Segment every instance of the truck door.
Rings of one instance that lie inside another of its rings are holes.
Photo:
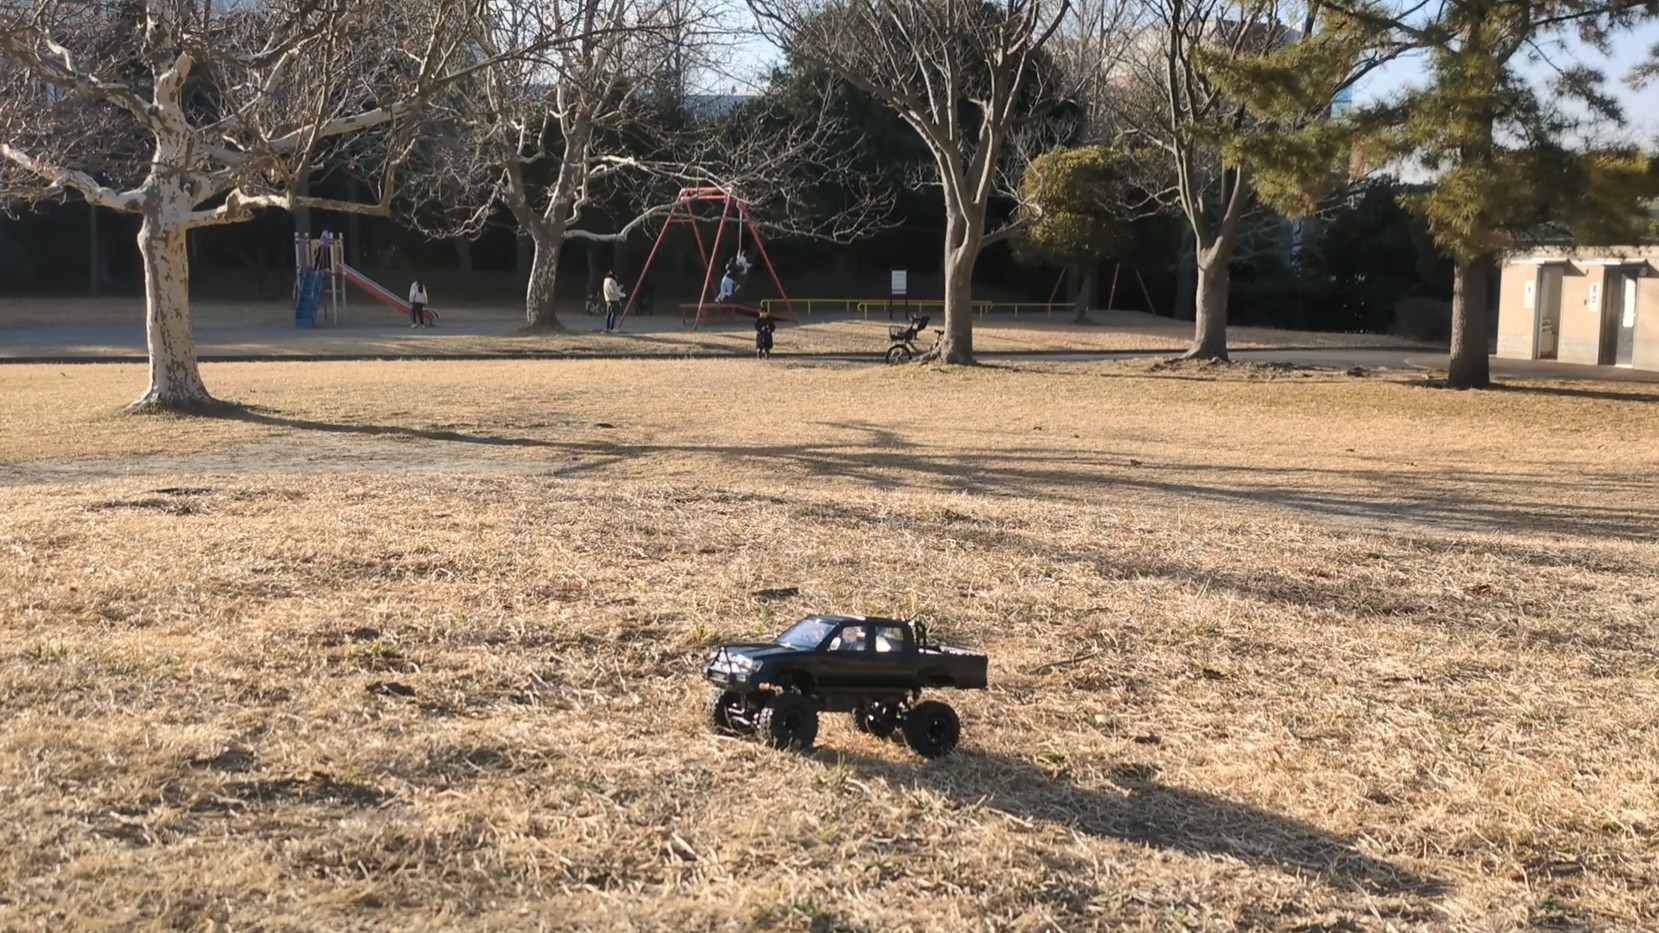
[[[848,623],[826,644],[822,665],[818,679],[820,686],[827,688],[837,688],[865,682],[870,675],[871,653],[871,640],[869,636],[869,626],[862,623]]]
[[[909,627],[901,625],[873,625],[871,643],[872,652],[871,671],[872,679],[881,685],[907,687],[911,685],[917,662],[915,646],[911,640]]]

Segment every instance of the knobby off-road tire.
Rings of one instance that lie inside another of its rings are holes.
[[[901,345],[890,347],[886,354],[886,362],[889,364],[902,364],[910,361],[913,355],[911,351],[908,347]]]
[[[756,722],[756,733],[770,748],[803,751],[810,750],[814,744],[818,727],[818,711],[809,698],[799,693],[784,693],[770,700],[761,711]]]
[[[959,717],[949,705],[938,701],[926,701],[917,705],[905,716],[902,726],[902,732],[905,745],[920,756],[927,758],[939,758],[952,752],[959,742],[961,729]]]
[[[729,714],[730,708],[741,702],[741,696],[734,691],[715,691],[707,700],[705,706],[705,721],[712,732],[723,735],[738,735],[742,730],[731,721]]]
[[[854,729],[860,733],[873,735],[878,738],[889,739],[893,737],[900,724],[900,712],[891,704],[871,702],[859,704],[849,715]]]

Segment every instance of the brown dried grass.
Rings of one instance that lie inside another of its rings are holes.
[[[1329,374],[1234,368],[1214,378],[1149,375],[1145,364],[929,370],[713,362],[210,365],[215,391],[258,406],[246,421],[117,417],[138,367],[1,368],[0,688],[10,719],[0,738],[0,928],[485,929],[1634,929],[1659,925],[1659,764],[1655,408],[1632,388],[1555,385],[1464,395]],[[781,755],[702,731],[696,662],[709,643],[770,632],[798,614],[822,609],[922,614],[944,637],[991,653],[993,690],[954,698],[968,723],[963,754],[929,765],[830,721],[813,757]]]

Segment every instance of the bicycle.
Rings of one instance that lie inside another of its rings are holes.
[[[890,364],[901,364],[911,361],[917,353],[916,339],[927,327],[931,317],[907,315],[908,326],[903,328],[889,327],[889,337],[892,344],[886,352],[885,361]],[[937,347],[944,333],[942,329],[934,328],[935,339],[932,347]]]

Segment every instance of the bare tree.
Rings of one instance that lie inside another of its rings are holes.
[[[1197,282],[1195,333],[1187,358],[1227,359],[1227,315],[1230,269],[1245,239],[1277,228],[1277,220],[1260,223],[1265,206],[1305,214],[1320,200],[1299,188],[1292,197],[1284,175],[1310,173],[1315,162],[1334,177],[1346,165],[1339,152],[1343,134],[1324,132],[1336,94],[1397,54],[1397,49],[1376,43],[1373,34],[1350,23],[1329,24],[1318,3],[1278,0],[1150,0],[1120,69],[1106,77],[1097,117],[1123,138],[1124,149],[1143,157],[1142,185],[1147,197],[1180,213],[1189,229]]]
[[[212,402],[198,370],[189,309],[188,230],[249,220],[257,208],[307,208],[377,214],[389,213],[402,163],[421,138],[427,105],[443,88],[491,62],[469,39],[486,0],[351,0],[264,0],[258,3],[217,0],[0,0],[0,190],[26,200],[51,199],[72,188],[95,205],[143,217],[138,240],[145,272],[149,386],[134,405],[186,408]],[[314,198],[293,190],[313,165],[345,164],[370,183],[372,197],[361,202]]]
[[[1011,0],[996,5],[967,0],[747,0],[763,32],[772,42],[869,94],[893,110],[922,138],[934,160],[945,209],[946,229],[943,254],[945,333],[936,355],[949,363],[972,363],[972,276],[981,249],[1013,234],[1022,221],[1015,216],[1007,223],[990,211],[995,198],[1017,199],[1019,166],[1047,142],[1038,128],[1068,91],[1043,50],[1062,29],[1071,6],[1064,0]]]
[[[678,188],[688,185],[725,187],[747,200],[773,232],[848,240],[878,227],[886,201],[847,170],[846,160],[828,144],[838,128],[827,112],[781,123],[747,105],[741,114],[698,112],[687,95],[691,74],[730,43],[731,31],[713,0],[495,0],[491,25],[481,44],[491,50],[526,44],[525,35],[544,31],[579,37],[536,57],[496,55],[496,62],[468,84],[484,105],[463,110],[428,156],[432,170],[422,176],[439,187],[423,200],[457,207],[446,215],[428,216],[421,226],[433,235],[472,235],[482,228],[499,205],[507,208],[534,248],[525,302],[527,328],[561,330],[554,299],[560,255],[566,241],[620,242],[667,216]],[[801,197],[803,179],[837,177],[862,195],[832,215],[817,211]]]

